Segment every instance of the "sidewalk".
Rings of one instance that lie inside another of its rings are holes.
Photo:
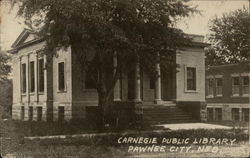
[[[172,130],[179,130],[186,129],[184,130],[191,129],[232,129],[232,127],[227,126],[219,125],[204,123],[180,123],[176,124],[168,124],[154,125],[157,126],[164,127],[164,128]]]

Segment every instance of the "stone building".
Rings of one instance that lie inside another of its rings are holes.
[[[70,120],[76,118],[84,118],[86,115],[86,106],[97,106],[98,96],[89,79],[88,75],[83,70],[79,69],[77,58],[70,48],[58,50],[57,55],[51,58],[44,55],[39,55],[45,45],[45,41],[37,37],[28,30],[25,29],[19,36],[14,43],[10,52],[13,54],[13,106],[12,115],[13,119],[41,121],[39,120]],[[157,65],[157,72],[162,75],[155,81],[151,79],[146,74],[142,75],[139,79],[127,72],[123,72],[122,76],[118,81],[115,87],[113,99],[116,101],[126,101],[130,100],[134,101],[141,102],[142,106],[153,107],[170,107],[174,108],[179,106],[188,111],[194,116],[200,119],[205,117],[204,111],[200,113],[205,107],[205,75],[204,52],[205,43],[203,43],[203,36],[194,35],[190,35],[193,39],[192,45],[185,47],[177,53],[174,59],[179,66],[177,72],[173,69],[173,73],[166,74],[160,70],[161,66]],[[137,66],[137,75],[141,74]]]
[[[230,64],[217,66],[213,66],[209,67],[206,71],[206,92],[207,110],[207,114],[208,120],[222,120],[245,121],[249,121],[249,114],[250,104],[249,100],[250,96],[249,90],[250,64],[249,60],[248,61],[240,62],[236,64]]]

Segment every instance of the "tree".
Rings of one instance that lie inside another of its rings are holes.
[[[11,67],[8,63],[10,58],[10,56],[5,53],[7,52],[1,51],[1,48],[0,50],[0,81],[5,80],[6,80],[11,70]]]
[[[209,22],[211,23],[210,28],[211,34],[209,35],[209,39],[212,44],[211,47],[206,50],[206,65],[213,65],[231,63],[235,63],[244,60],[249,60],[250,58],[250,14],[246,8],[242,8],[232,12],[223,14],[221,18],[217,17]]]
[[[6,117],[10,112],[12,101],[12,84],[11,80],[8,79],[9,74],[11,70],[11,66],[8,63],[10,59],[10,57],[5,51],[1,51],[1,47],[0,50],[0,95],[0,119],[4,116]]]
[[[0,95],[1,93],[0,98],[0,119],[3,118],[9,117],[11,113],[12,97],[12,80],[10,79],[5,79],[0,81]]]
[[[174,28],[174,22],[182,17],[188,16],[196,11],[195,7],[192,7],[187,4],[188,0],[183,1],[177,0],[168,1],[164,0],[59,0],[15,0],[13,4],[19,4],[19,8],[18,15],[22,16],[26,19],[26,24],[46,40],[47,44],[46,51],[48,55],[54,54],[57,47],[66,47],[71,46],[72,52],[77,54],[78,58],[81,62],[81,66],[91,71],[91,75],[95,83],[99,98],[99,104],[104,112],[108,101],[110,100],[113,89],[117,80],[120,76],[120,72],[130,68],[139,60],[140,67],[148,72],[153,73],[155,64],[158,60],[157,54],[160,54],[160,62],[167,67],[174,65],[173,60],[169,57],[174,55],[175,51],[188,41],[181,30]],[[112,59],[115,54],[118,60],[116,69],[114,68]],[[87,53],[92,50],[94,57],[90,60],[87,59]],[[111,81],[110,74],[113,74]]]

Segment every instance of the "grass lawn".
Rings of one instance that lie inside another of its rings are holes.
[[[206,123],[214,124],[223,125],[233,127],[239,128],[244,127],[248,128],[249,126],[249,122],[237,121],[210,121],[212,122],[208,122]]]
[[[49,157],[53,158],[56,157],[61,158],[65,157],[70,158],[80,158],[84,157],[88,158],[92,158],[141,157],[200,157],[226,157],[233,156],[235,157],[244,156],[250,152],[246,151],[249,149],[248,143],[249,135],[242,129],[206,129],[178,130],[174,131],[170,130],[138,130],[114,132],[109,134],[103,134],[79,136],[75,137],[70,134],[83,133],[95,133],[99,132],[85,126],[82,127],[75,124],[56,124],[40,124],[40,128],[32,124],[19,124],[16,122],[3,123],[6,132],[3,134],[1,140],[1,153],[6,157],[22,158],[31,157]],[[125,137],[138,138],[142,137],[147,138],[156,138],[157,140],[156,144],[134,143],[118,143],[119,138],[123,138]],[[204,144],[200,141],[197,145],[193,143],[195,139],[200,140],[198,139],[211,138],[220,141],[224,138],[228,140],[234,140],[234,145],[222,144]],[[164,152],[160,151],[137,152],[137,150],[133,150],[129,151],[130,148],[151,146],[153,145],[158,146],[162,146],[165,148]],[[33,139],[29,138],[24,138],[24,136],[47,135],[49,131],[52,135],[61,134],[67,134],[65,138],[37,138]],[[191,140],[185,144],[177,144],[173,143],[167,144],[163,144],[161,140],[166,139],[174,139],[172,138],[181,139],[187,139]],[[207,150],[198,150],[208,146],[216,147],[217,151],[213,152],[211,149]],[[179,149],[184,146],[191,148],[190,152],[184,152]],[[6,138],[7,135],[10,138]]]

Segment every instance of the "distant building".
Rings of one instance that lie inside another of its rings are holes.
[[[57,55],[51,58],[45,55],[40,56],[39,52],[43,51],[46,42],[37,37],[28,30],[24,30],[15,41],[10,52],[13,54],[13,104],[12,115],[13,119],[26,120],[33,120],[37,121],[44,120],[68,120],[76,118],[86,118],[86,106],[97,106],[98,102],[98,95],[89,75],[79,67],[79,62],[75,54],[70,48],[58,50]],[[184,50],[179,51],[173,58],[178,65],[179,63],[178,71],[174,70],[168,74],[162,71],[159,63],[156,67],[160,77],[155,81],[135,67],[134,72],[123,72],[114,89],[114,94],[113,99],[116,101],[131,101],[142,102],[142,106],[146,105],[154,107],[155,105],[170,106],[174,106],[179,105],[194,112],[198,119],[204,119],[205,115],[204,110],[202,116],[200,110],[205,109],[205,76],[204,47],[208,45],[203,43],[203,36],[192,35],[193,39],[192,45],[186,46]]]
[[[235,64],[230,64],[226,65],[214,66],[209,67],[206,71],[206,90],[207,112],[207,116],[208,120],[222,120],[245,121],[249,121],[250,102],[249,98],[250,98],[249,88],[250,66],[250,61],[245,61]]]

